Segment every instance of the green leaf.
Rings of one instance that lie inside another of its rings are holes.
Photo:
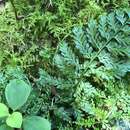
[[[22,122],[22,114],[18,112],[14,112],[13,114],[9,116],[6,120],[7,125],[13,128],[21,128]]]
[[[30,86],[23,81],[22,80],[14,79],[15,80],[11,80],[10,82],[7,86],[5,90],[5,93],[6,99],[9,105],[9,107],[13,109],[14,110],[18,109],[25,103],[26,103],[27,100],[30,94],[31,88]]]
[[[0,128],[0,130],[13,130],[13,128],[11,128],[4,124],[5,125],[1,125]]]
[[[0,118],[5,117],[9,115],[8,107],[4,104],[0,103]]]
[[[33,116],[25,118],[23,122],[23,126],[24,130],[51,130],[51,125],[48,120],[45,119],[37,116]]]

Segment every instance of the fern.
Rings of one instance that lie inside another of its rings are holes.
[[[107,124],[103,126],[106,120],[110,119],[109,115],[113,109],[112,105],[107,111],[101,107],[105,107],[105,103],[103,99],[109,100],[107,99],[108,93],[104,90],[108,89],[108,82],[115,82],[119,79],[122,79],[130,70],[129,65],[130,67],[130,59],[129,55],[130,45],[130,29],[129,24],[130,20],[129,11],[121,11],[117,10],[117,11],[111,13],[107,15],[101,16],[98,21],[93,19],[89,21],[87,25],[82,28],[80,27],[75,27],[73,30],[73,44],[69,44],[65,42],[59,43],[59,48],[56,53],[52,62],[55,69],[55,74],[50,74],[44,70],[41,70],[40,77],[37,82],[42,84],[42,86],[50,87],[55,86],[60,96],[59,104],[65,103],[63,104],[68,107],[72,109],[72,106],[76,113],[76,111],[84,112],[92,116],[97,120],[102,121],[102,127],[110,127]],[[115,114],[113,118],[116,118]],[[112,96],[112,100],[114,100]]]
[[[115,11],[117,12],[112,13],[107,16],[102,16],[99,21],[99,25],[95,20],[91,20],[88,24],[88,28],[85,31],[80,28],[75,27],[73,31],[74,33],[74,37],[75,47],[77,47],[73,50],[70,46],[69,48],[67,43],[61,43],[59,49],[59,54],[56,54],[54,58],[54,64],[62,71],[64,71],[64,69],[68,70],[68,67],[75,69],[73,70],[74,74],[79,74],[80,72],[81,76],[80,77],[84,76],[85,75],[92,64],[93,62],[95,65],[95,69],[100,66],[105,67],[109,67],[111,71],[113,71],[120,66],[125,64],[129,64],[129,53],[128,48],[130,47],[129,42],[129,26],[128,22],[129,18],[128,11],[127,13],[123,12],[122,18],[120,19],[119,11]],[[79,50],[79,51],[81,55],[77,55],[75,54],[76,50],[75,49]],[[127,66],[126,67],[126,72],[130,71],[129,70]],[[127,46],[127,48],[124,52],[124,47],[125,49]],[[122,73],[121,71],[120,69],[120,73]],[[82,70],[79,72],[77,71]],[[82,59],[82,60],[79,59],[83,58]],[[125,58],[125,63],[124,61]]]

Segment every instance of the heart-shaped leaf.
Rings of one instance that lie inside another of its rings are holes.
[[[0,118],[1,118],[5,117],[9,115],[9,111],[7,106],[4,104],[0,103]]]
[[[37,116],[33,116],[25,118],[23,122],[23,126],[24,130],[51,130],[51,125],[48,120],[47,120],[44,118]]]
[[[5,125],[1,125],[0,128],[0,130],[12,130],[14,129],[10,127],[4,124]]]
[[[27,100],[29,95],[30,95],[31,87],[23,81],[22,80],[14,79],[15,80],[11,80],[10,82],[7,86],[5,90],[5,93],[6,99],[9,105],[9,107],[13,109],[13,110],[17,110],[18,109],[25,103],[26,103]]]
[[[9,116],[6,120],[7,125],[13,128],[21,128],[22,122],[22,114],[18,112],[14,112],[13,114]]]

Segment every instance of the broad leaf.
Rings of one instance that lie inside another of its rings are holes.
[[[7,86],[5,90],[5,93],[6,99],[9,105],[9,107],[13,109],[14,110],[18,109],[25,103],[26,103],[27,100],[30,94],[31,88],[30,86],[23,81],[22,80],[14,79],[16,80],[11,80],[9,84]]]
[[[0,118],[5,117],[9,115],[8,107],[4,104],[0,103]]]
[[[14,112],[13,114],[9,116],[6,120],[7,125],[13,128],[21,128],[22,122],[22,114],[18,112]]]
[[[23,122],[23,126],[24,130],[51,130],[51,126],[48,120],[45,119],[37,116],[33,116],[25,118]]]

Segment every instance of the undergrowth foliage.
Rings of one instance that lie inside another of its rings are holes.
[[[14,9],[11,4],[9,0],[9,2],[6,2],[4,10],[0,10],[0,23],[1,27],[0,34],[0,43],[1,41],[0,52],[1,56],[0,57],[0,63],[1,67],[4,63],[9,63],[13,65],[13,66],[20,65],[24,67],[25,68],[32,66],[38,62],[40,62],[39,51],[41,51],[42,50],[44,45],[46,44],[52,47],[52,46],[55,47],[59,41],[63,40],[67,38],[69,42],[72,36],[72,32],[71,31],[74,26],[82,26],[91,18],[97,18],[102,14],[111,9],[106,10],[108,9],[104,6],[112,5],[110,0],[90,0],[53,0],[55,1],[49,0],[42,1],[40,0],[35,1],[33,0],[27,0],[29,1],[24,0],[16,1],[18,0],[13,0],[16,11],[18,16],[23,18],[19,20],[16,20],[15,15]],[[123,5],[122,7],[129,7],[129,3],[128,0],[121,0],[115,1],[116,0],[112,1],[113,5],[114,8],[118,7],[119,8]],[[123,3],[127,3],[127,6],[125,6]],[[38,66],[41,66],[42,62],[41,64]]]
[[[90,17],[96,17],[102,13],[103,11],[93,0],[91,1],[87,0],[83,1],[84,0],[79,1],[71,0],[65,0],[45,1],[37,0],[39,1],[29,1],[27,2],[24,0],[21,1],[14,1],[17,10],[19,14],[24,15],[25,19],[24,18],[24,22],[26,22],[26,26],[28,29],[26,30],[26,28],[22,28],[24,32],[27,31],[31,33],[30,34],[34,34],[33,37],[30,36],[29,33],[26,33],[25,39],[26,38],[33,38],[31,40],[35,42],[48,42],[51,44],[52,41],[54,45],[55,43],[58,42],[53,39],[60,40],[70,35],[71,31],[71,28],[76,24],[82,24],[87,21]],[[49,32],[49,36],[47,35]],[[48,41],[44,41],[44,39],[46,40]],[[43,36],[44,33],[44,38]]]
[[[52,100],[53,112],[54,115],[57,116],[67,122],[71,121],[75,122],[71,122],[70,125],[77,124],[77,127],[75,129],[82,127],[91,128],[95,129],[99,124],[99,129],[108,129],[113,126],[109,125],[113,123],[111,122],[121,117],[119,115],[124,113],[123,107],[121,111],[122,112],[118,112],[120,108],[117,104],[122,96],[123,93],[126,93],[123,89],[121,94],[119,90],[117,95],[115,92],[111,92],[112,90],[116,91],[121,87],[123,87],[122,79],[126,74],[130,72],[130,59],[129,55],[130,45],[130,26],[129,28],[130,20],[130,16],[129,12],[125,11],[116,11],[106,16],[101,16],[98,21],[92,19],[88,23],[84,28],[79,27],[75,27],[73,30],[74,35],[73,36],[74,41],[72,45],[65,42],[60,43],[57,51],[52,62],[55,72],[52,70],[51,76],[45,69],[40,69],[40,77],[37,81],[38,85],[44,94],[46,86],[53,88],[57,91]],[[56,112],[55,114],[55,109],[58,109],[58,113],[60,110],[60,115]],[[115,93],[115,100],[113,97],[113,93]],[[128,111],[124,114],[128,115]],[[54,108],[59,106],[61,108]],[[65,112],[66,116],[64,117]],[[57,127],[57,123],[55,127]],[[117,83],[115,82],[120,81]],[[81,122],[78,121],[81,120]]]
[[[6,103],[5,97],[3,93],[10,80],[18,79],[23,81],[33,87],[33,88],[27,102],[18,110],[25,116],[29,115],[45,117],[51,121],[52,126],[52,130],[84,130],[88,129],[95,130],[114,130],[119,123],[118,121],[129,119],[130,113],[130,91],[129,87],[130,81],[129,77],[130,71],[130,10],[124,9],[113,11],[113,9],[121,7],[122,8],[129,7],[129,0],[45,0],[44,1],[38,0],[24,0],[18,1],[14,0],[14,4],[17,11],[18,16],[23,16],[22,20],[16,20],[15,15],[9,3],[6,4],[4,11],[0,11],[0,23],[1,27],[0,32],[0,65],[1,69],[0,78],[0,101]],[[109,15],[105,13],[109,11]]]
[[[4,9],[5,10],[0,10],[0,23],[1,27],[0,34],[0,43],[1,41],[0,50],[0,63],[1,67],[4,63],[8,63],[14,66],[19,65],[25,67],[23,68],[27,68],[31,66],[34,66],[35,63],[40,62],[39,51],[41,51],[42,50],[44,45],[46,44],[52,47],[55,47],[59,41],[65,39],[66,37],[70,39],[72,33],[71,31],[74,25],[82,25],[92,17],[96,18],[97,17],[103,12],[104,12],[102,8],[100,8],[94,1],[84,0],[86,1],[65,0],[46,1],[36,0],[38,1],[28,0],[29,1],[24,0],[16,1],[18,0],[13,0],[16,11],[18,16],[23,18],[19,20],[16,20],[15,15],[14,9],[10,2],[6,2]]]

